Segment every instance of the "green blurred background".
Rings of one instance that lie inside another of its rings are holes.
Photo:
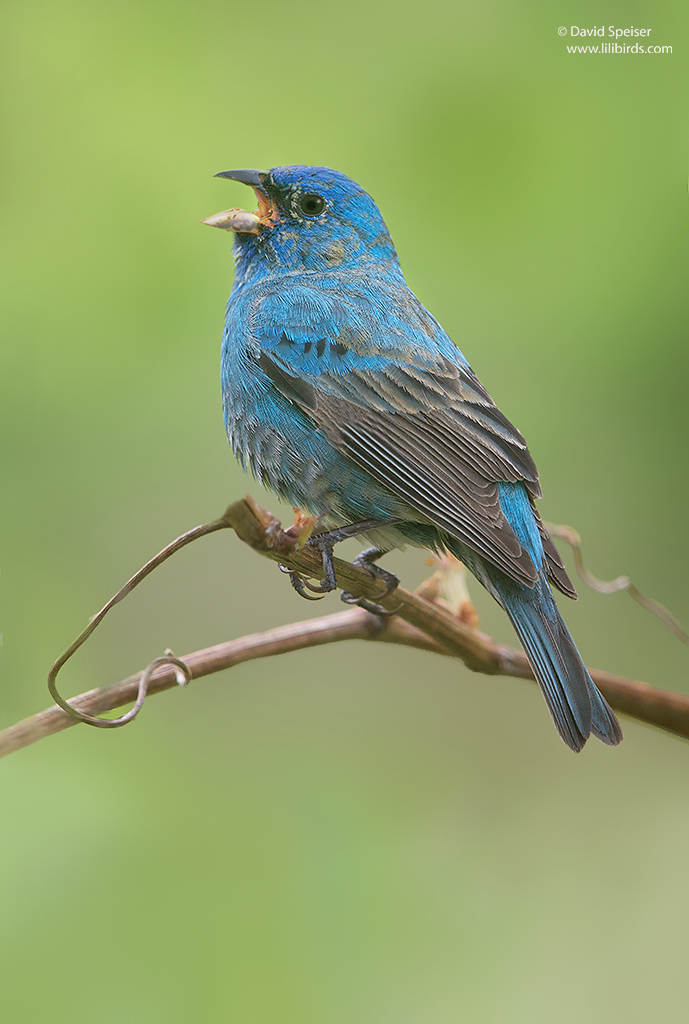
[[[381,204],[411,285],[463,349],[495,399],[527,437],[544,481],[543,516],[579,529],[590,569],[606,578],[623,572],[687,623],[687,387],[686,4],[504,2],[274,3],[35,2],[5,3],[1,38],[4,118],[2,266],[2,726],[44,707],[48,665],[127,576],[175,535],[215,516],[245,491],[265,497],[235,466],[223,437],[218,378],[220,332],[232,275],[229,237],[198,225],[201,217],[248,200],[244,187],[211,177],[224,167],[311,163],[335,166],[359,180]],[[576,758],[559,741],[535,686],[473,675],[458,664],[418,652],[352,644],[247,665],[153,700],[132,727],[110,733],[79,727],[14,754],[0,765],[0,989],[4,1020],[99,1024],[228,1021],[255,1024],[420,1024],[686,1020],[689,895],[689,753],[683,742],[630,722],[618,751],[593,742]],[[314,609],[297,599],[277,570],[224,533],[201,541],[172,560],[126,602],[63,676],[69,694],[125,676],[172,646],[178,654],[340,606],[334,596]],[[687,693],[688,650],[623,594],[605,598],[586,590],[564,613],[589,663]],[[673,56],[568,56],[557,25],[597,25],[650,26],[654,43],[673,45]],[[508,623],[474,585],[483,629],[513,643]],[[389,559],[407,586],[424,577],[423,554],[409,551]]]

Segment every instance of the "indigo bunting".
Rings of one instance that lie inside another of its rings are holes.
[[[332,541],[361,530],[376,544],[365,556],[367,564],[384,578],[397,580],[372,563],[389,549],[410,544],[451,553],[460,558],[507,613],[524,648],[561,738],[579,752],[591,733],[611,746],[623,739],[618,721],[592,680],[556,607],[550,584],[572,599],[577,595],[534,504],[541,495],[537,470],[521,434],[498,409],[459,349],[406,285],[393,242],[375,202],[359,185],[341,173],[324,167],[288,166],[269,171],[231,170],[217,175],[253,186],[259,203],[255,214],[234,208],[209,218],[204,223],[234,232],[235,279],[228,305],[222,351],[222,394],[227,435],[240,464],[281,497],[318,517]],[[327,573],[323,585],[309,590],[335,589],[334,576]]]

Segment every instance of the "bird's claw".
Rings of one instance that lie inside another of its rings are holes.
[[[392,573],[375,564],[376,560],[386,553],[383,549],[372,547],[358,554],[353,561],[354,565],[365,569],[375,578],[380,580],[386,584],[386,590],[379,596],[379,600],[389,597],[399,585],[399,579]],[[346,603],[356,605],[374,615],[386,617],[395,615],[401,609],[401,603],[394,609],[387,609],[378,603],[351,594],[343,591],[340,598]]]
[[[353,560],[353,564],[360,568],[364,568],[375,578],[386,584],[386,589],[383,594],[378,595],[379,599],[384,599],[391,595],[398,586],[400,581],[397,576],[382,567],[375,564],[376,560],[384,555],[386,551],[375,547],[371,547],[358,554]]]
[[[380,605],[365,598],[357,596],[347,592],[342,591],[340,596],[342,601],[347,604],[355,605],[367,611],[371,614],[384,617],[395,616],[402,606],[400,603],[395,609],[389,610]]]
[[[294,590],[303,598],[310,601],[315,601],[322,600],[326,592],[325,588],[313,586],[303,579],[303,578],[296,570],[292,570],[278,562],[279,569],[284,573],[288,574],[290,578],[290,582]],[[313,596],[307,592],[309,590],[316,594],[321,596]]]

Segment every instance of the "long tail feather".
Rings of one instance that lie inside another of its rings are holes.
[[[616,745],[622,740],[622,733],[619,723],[605,699],[592,681],[570,634],[560,615],[546,581],[539,581],[532,590],[510,586],[500,592],[500,600],[511,620],[528,657],[558,731],[566,744],[576,751],[581,751],[591,732],[608,745]]]
[[[520,544],[540,571],[533,587],[520,584],[471,550],[450,538],[444,542],[471,570],[507,612],[520,639],[559,733],[566,744],[575,751],[580,751],[591,733],[609,745],[616,745],[622,740],[622,731],[613,712],[593,682],[555,603],[546,575],[558,556],[544,557],[543,545],[530,499],[522,483],[499,483],[500,505]]]
[[[623,738],[623,734],[620,724],[605,698],[604,698],[591,679],[592,732],[598,739],[609,745],[614,746],[620,743]]]

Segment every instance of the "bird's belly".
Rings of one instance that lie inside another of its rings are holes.
[[[265,486],[293,505],[319,515],[327,511],[332,503],[332,480],[327,477],[328,462],[313,444],[312,440],[304,436],[293,438],[293,428],[287,431],[278,428],[275,424],[251,418],[242,418],[227,424],[228,438],[235,455],[245,470],[250,472]]]
[[[370,519],[382,521],[392,518],[422,518],[355,463],[335,449],[324,434],[309,419],[289,405],[286,410],[279,401],[266,408],[245,409],[235,415],[230,404],[226,403],[226,429],[232,449],[245,470],[250,471],[265,486],[292,505],[322,518],[323,526],[332,527]]]

